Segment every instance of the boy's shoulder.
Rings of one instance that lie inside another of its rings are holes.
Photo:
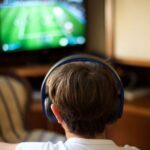
[[[66,150],[64,146],[64,143],[60,141],[60,142],[55,143],[55,144],[51,142],[24,142],[17,144],[16,149],[14,150]]]

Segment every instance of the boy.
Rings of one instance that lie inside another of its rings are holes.
[[[106,63],[94,57],[80,55],[82,56],[76,56],[70,57],[61,61],[57,64],[53,68],[46,76],[44,80],[44,92],[48,95],[49,101],[45,106],[45,97],[43,103],[44,111],[49,112],[50,107],[57,121],[63,128],[67,139],[64,143],[60,141],[60,142],[54,144],[50,142],[30,142],[15,144],[10,144],[0,143],[0,148],[4,150],[57,150],[118,150],[137,150],[137,148],[128,146],[124,147],[119,147],[111,140],[106,139],[105,134],[105,129],[107,125],[116,121],[120,117],[119,110],[121,113],[122,109],[121,102],[122,102],[120,93],[118,97],[118,90],[123,90],[119,82],[118,76],[111,67]],[[47,115],[49,119],[51,115]]]

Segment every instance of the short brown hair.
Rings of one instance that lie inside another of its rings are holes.
[[[51,74],[47,81],[47,85],[50,99],[51,99],[53,103],[57,105],[60,111],[62,117],[71,132],[84,136],[93,137],[97,134],[103,132],[107,123],[107,120],[113,111],[113,107],[116,95],[115,84],[114,80],[108,71],[101,67],[97,64],[88,62],[75,62],[71,63],[65,64],[55,69]]]

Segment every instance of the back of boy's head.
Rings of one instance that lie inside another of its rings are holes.
[[[113,107],[115,102],[116,92],[115,82],[109,72],[101,67],[96,63],[84,62],[74,62],[72,63],[65,64],[59,67],[54,70],[49,78],[48,78],[46,86],[47,86],[50,98],[55,105],[59,108],[61,116],[67,125],[70,131],[74,133],[79,135],[93,137],[97,134],[104,132],[105,126],[108,122],[108,120],[113,112]]]

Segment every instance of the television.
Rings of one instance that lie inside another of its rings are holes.
[[[34,53],[40,57],[42,53],[53,52],[54,54],[57,50],[57,54],[58,53],[65,50],[71,48],[78,49],[77,47],[85,46],[86,40],[86,25],[87,25],[85,4],[83,0],[2,0],[0,3],[0,59],[4,57],[19,57],[22,55],[24,56],[21,59],[26,56],[32,57]]]

